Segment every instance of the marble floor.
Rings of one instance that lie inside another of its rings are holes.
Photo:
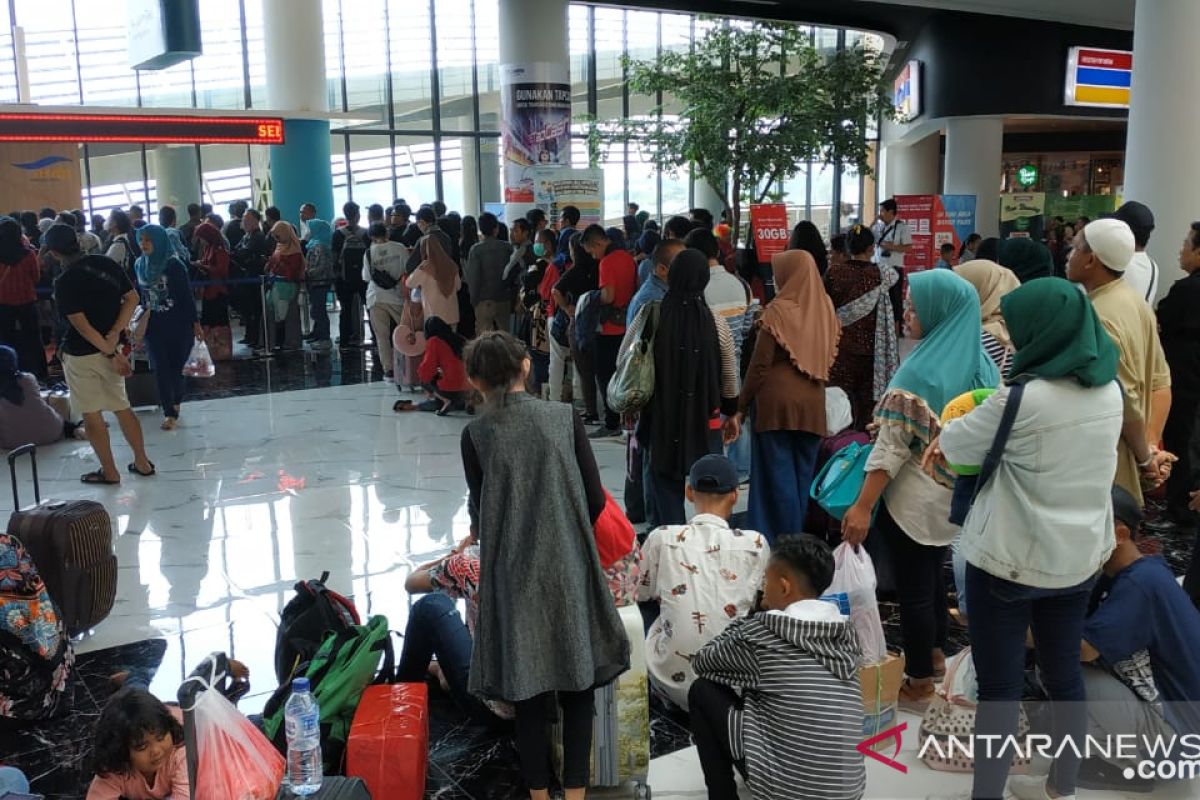
[[[105,664],[114,647],[161,640],[149,648],[158,664],[150,689],[161,698],[172,698],[185,675],[205,654],[218,649],[249,664],[254,689],[239,705],[246,713],[259,710],[273,687],[273,653],[278,613],[298,580],[329,571],[331,587],[352,597],[363,614],[386,614],[393,629],[403,629],[411,602],[402,585],[410,569],[443,553],[469,532],[458,440],[467,417],[392,412],[397,390],[390,383],[372,382],[365,362],[338,374],[359,376],[306,388],[312,364],[290,367],[292,380],[264,390],[250,372],[225,378],[230,396],[186,403],[178,430],[161,432],[156,413],[140,414],[158,476],[147,479],[128,476],[119,488],[82,486],[77,478],[94,465],[87,443],[62,442],[39,451],[43,498],[99,500],[113,515],[120,569],[117,603],[112,615],[77,645],[81,654],[102,652]],[[483,734],[451,719],[433,731],[428,798],[517,798],[514,752],[507,737]],[[654,711],[650,783],[657,798],[697,798],[705,796],[696,756],[681,721]],[[947,796],[969,789],[969,777],[932,772],[902,754],[913,767],[905,777],[870,762],[868,798]],[[623,495],[624,451],[620,442],[599,442],[595,446],[603,480],[619,501]],[[82,797],[82,790],[55,788],[52,798]],[[117,463],[128,463],[130,454],[116,435]],[[0,496],[0,519],[11,511],[11,498]],[[596,796],[630,796],[624,790],[599,792]],[[1084,798],[1118,796],[1081,792]]]

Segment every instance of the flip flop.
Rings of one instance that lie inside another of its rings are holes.
[[[156,475],[156,468],[152,461],[150,464],[150,472],[144,472],[138,469],[136,463],[132,463],[128,465],[128,471],[133,474],[143,477],[150,477]]]
[[[393,411],[398,413],[403,412],[415,411],[417,408],[413,401],[409,400],[397,400],[393,406]]]
[[[109,485],[119,485],[121,480],[110,480],[105,477],[102,470],[96,470],[82,475],[80,479],[82,483],[88,484]]]

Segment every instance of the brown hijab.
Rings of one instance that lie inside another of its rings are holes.
[[[437,283],[439,291],[447,298],[455,293],[455,282],[459,272],[458,267],[446,252],[437,236],[427,235],[421,241],[422,252],[424,259],[418,268],[433,275]]]
[[[278,242],[274,253],[280,256],[285,256],[295,254],[302,254],[301,244],[291,224],[285,221],[281,220],[274,224],[270,231],[271,235]]]
[[[801,250],[787,250],[772,257],[772,264],[777,294],[762,313],[761,326],[787,351],[794,366],[815,380],[827,381],[836,356],[842,328],[832,303],[825,290],[814,259],[809,252]]]
[[[991,261],[982,259],[974,259],[954,267],[955,272],[972,284],[980,297],[982,327],[1006,347],[1012,347],[1011,340],[1001,310],[1001,298],[1020,287],[1021,282],[1014,272]]]

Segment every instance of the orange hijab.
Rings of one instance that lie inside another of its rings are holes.
[[[832,303],[825,290],[814,259],[806,250],[787,250],[772,257],[772,265],[777,293],[761,316],[761,326],[787,351],[794,366],[815,380],[827,381],[836,356],[842,328]]]
[[[290,223],[280,220],[271,229],[271,235],[278,242],[274,253],[281,256],[295,254],[302,254],[301,244],[295,232]]]

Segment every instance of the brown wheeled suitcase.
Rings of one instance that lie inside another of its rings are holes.
[[[41,501],[36,462],[36,446],[30,444],[15,449],[8,454],[15,510],[10,518],[6,533],[19,539],[33,559],[50,595],[60,610],[69,635],[73,636],[88,630],[107,617],[113,608],[117,585],[117,560],[113,550],[113,537],[110,517],[102,504],[92,501]],[[31,456],[33,485],[36,505],[22,509],[18,498],[16,468],[16,460],[26,454]]]

